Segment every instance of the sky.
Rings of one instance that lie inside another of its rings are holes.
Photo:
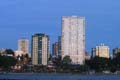
[[[51,44],[57,41],[58,36],[61,35],[61,17],[64,16],[74,16],[72,15],[80,16],[84,16],[86,19],[86,51],[90,52],[92,50],[90,49],[96,46],[97,45],[101,45],[99,44],[103,43],[108,46],[110,46],[111,50],[114,48],[119,47],[120,47],[120,42],[119,38],[120,30],[120,0],[0,0],[0,48],[10,48],[14,50],[17,50],[18,43],[18,39],[23,38],[28,38],[31,42],[31,36],[36,33],[44,33],[49,35],[50,36]]]

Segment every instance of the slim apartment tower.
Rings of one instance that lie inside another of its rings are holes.
[[[29,40],[24,38],[20,39],[18,41],[18,49],[19,51],[23,51],[24,55],[25,54],[29,53]]]
[[[41,33],[40,34],[36,34],[32,36],[32,64],[35,65],[47,65],[48,61],[48,57],[50,52],[49,48],[50,50],[49,46],[50,48],[49,43],[49,36]]]
[[[52,55],[58,57],[58,42],[55,42],[52,46]]]
[[[85,19],[84,17],[74,16],[66,16],[62,17],[62,46],[61,44],[62,48],[62,58],[63,58],[68,55],[72,59],[72,63],[75,64],[84,64],[85,58]]]
[[[61,36],[59,36],[58,39],[58,56],[61,56]]]

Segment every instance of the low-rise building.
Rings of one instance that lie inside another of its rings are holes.
[[[110,57],[109,52],[109,46],[105,46],[104,44],[99,45],[101,46],[96,46],[96,48],[92,48],[92,57],[96,56],[100,57],[109,58]]]

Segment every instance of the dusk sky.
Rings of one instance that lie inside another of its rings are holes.
[[[14,50],[18,49],[17,48],[17,45],[18,39],[23,37],[28,38],[31,42],[31,35],[33,35],[35,33],[45,33],[49,35],[50,35],[51,40],[51,44],[56,41],[57,41],[58,36],[61,35],[61,17],[64,16],[70,16],[74,15],[87,17],[86,18],[86,49],[89,53],[91,49],[91,48],[102,43],[106,43],[104,44],[110,46],[111,49],[116,47],[120,47],[120,42],[119,38],[120,30],[120,1],[118,0],[0,0],[0,48],[10,48]]]

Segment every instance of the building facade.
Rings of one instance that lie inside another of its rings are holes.
[[[104,44],[99,45],[101,46],[96,46],[96,48],[91,49],[93,50],[92,53],[93,51],[92,55],[94,52],[95,56],[106,58],[109,58],[110,57],[109,50],[109,46],[105,46]]]
[[[116,58],[119,53],[120,55],[120,48],[116,48],[114,49],[113,50],[113,58]]]
[[[49,36],[41,33],[40,34],[36,34],[32,36],[32,64],[35,65],[39,65],[39,64],[43,65],[47,65],[48,61],[48,59],[50,51],[49,48],[50,50],[49,46],[50,48],[49,42],[50,44],[49,40]]]
[[[57,57],[58,55],[58,42],[55,42],[52,46],[52,55]]]
[[[24,55],[25,54],[29,53],[29,40],[27,39],[21,38],[23,39],[19,39],[18,42],[18,49],[19,51],[23,51]]]
[[[1,50],[0,48],[0,55],[3,56],[9,56],[14,57],[15,55],[14,51],[11,49],[6,49],[2,48]]]
[[[58,39],[58,55],[61,56],[61,36],[59,36]]]
[[[75,64],[84,64],[85,58],[85,19],[84,17],[72,16],[65,16],[63,17],[62,18],[62,43],[61,47],[62,45],[62,51],[61,49],[62,53],[62,58],[64,58],[66,56],[70,56],[71,60],[72,58],[72,63]]]

